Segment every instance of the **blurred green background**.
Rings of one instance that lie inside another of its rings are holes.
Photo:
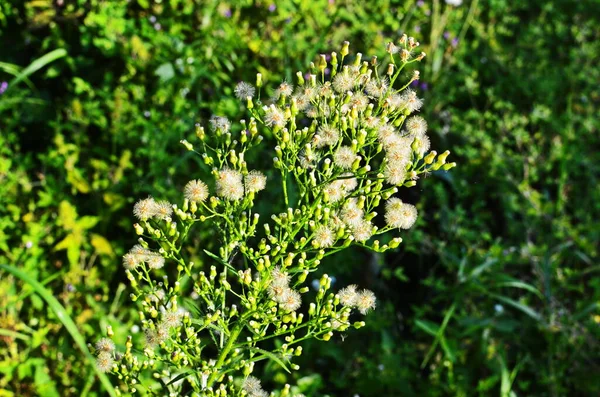
[[[421,81],[413,87],[426,100],[422,113],[429,123],[434,150],[450,149],[458,168],[419,181],[418,187],[400,193],[403,199],[417,205],[421,216],[397,251],[384,255],[358,250],[335,256],[322,267],[340,286],[356,282],[377,292],[378,309],[367,318],[367,327],[336,340],[306,344],[300,370],[290,375],[269,364],[256,368],[268,390],[290,383],[307,396],[591,396],[600,395],[600,270],[599,257],[600,221],[600,119],[600,2],[547,0],[427,1],[285,0],[281,1],[145,0],[1,0],[0,5],[0,264],[20,268],[53,295],[76,325],[81,340],[93,343],[112,325],[117,342],[124,343],[127,334],[138,334],[136,304],[131,301],[119,257],[135,243],[131,211],[134,201],[149,194],[178,202],[185,181],[206,174],[201,162],[178,143],[182,139],[194,140],[193,124],[216,114],[237,118],[243,115],[232,91],[237,81],[253,81],[258,71],[273,85],[292,77],[321,53],[337,51],[345,39],[366,56],[384,53],[385,43],[406,33],[416,38],[428,54],[421,66]],[[32,283],[2,269],[0,273],[0,396],[105,396],[91,364],[74,342],[74,336]],[[190,252],[214,243],[205,234],[194,238]]]

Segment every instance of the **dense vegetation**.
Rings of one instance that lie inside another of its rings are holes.
[[[598,271],[600,228],[600,144],[598,108],[600,101],[600,4],[596,1],[401,1],[249,1],[192,1],[8,0],[0,3],[0,330],[0,396],[106,395],[103,383],[119,381],[97,373],[85,343],[93,344],[111,326],[118,343],[131,334],[141,337],[134,323],[140,303],[131,301],[121,257],[135,243],[131,211],[136,200],[150,194],[175,202],[188,179],[209,175],[201,160],[179,144],[182,139],[193,140],[195,123],[216,114],[236,118],[241,110],[232,90],[239,81],[254,81],[257,71],[272,85],[295,79],[295,73],[348,40],[367,55],[377,54],[404,32],[416,37],[427,54],[421,66],[421,79],[413,88],[426,99],[422,114],[429,122],[433,148],[451,148],[458,167],[448,173],[434,173],[401,197],[416,204],[421,215],[398,249],[384,254],[355,249],[324,263],[322,267],[341,286],[356,283],[375,291],[379,302],[366,327],[340,338],[305,345],[299,370],[290,375],[274,362],[257,366],[255,373],[271,391],[288,383],[307,396],[394,396],[497,395],[558,396],[597,395],[600,390],[600,285]],[[201,250],[216,243],[208,235],[198,235],[188,254],[210,267]],[[266,190],[263,206],[278,192]],[[267,165],[270,155],[255,158]],[[318,284],[321,273],[311,275]]]

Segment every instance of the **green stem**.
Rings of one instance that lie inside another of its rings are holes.
[[[226,360],[227,356],[233,347],[237,339],[243,328],[240,322],[232,331],[228,339],[227,343],[221,352],[215,365],[215,369],[210,376],[207,383],[207,387],[211,387],[216,380],[220,373],[219,369],[223,364]]]

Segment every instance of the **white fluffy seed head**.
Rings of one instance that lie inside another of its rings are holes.
[[[385,207],[386,211],[385,216],[385,221],[389,226],[402,229],[408,229],[413,226],[417,218],[418,214],[417,208],[410,204],[404,203],[398,198],[393,197],[387,201]]]
[[[341,180],[335,180],[324,187],[323,192],[327,195],[329,202],[334,203],[338,202],[345,197],[346,189],[345,189]]]
[[[216,181],[216,192],[218,196],[226,199],[227,200],[234,201],[242,199],[244,195],[243,177],[239,171],[227,168],[218,171],[218,175]]]
[[[96,359],[96,365],[98,369],[102,372],[107,372],[111,371],[114,363],[114,359],[111,353],[109,352],[104,351],[100,352]]]
[[[355,160],[356,160],[357,156],[349,146],[342,146],[334,153],[333,158],[334,164],[343,169],[350,169]]]
[[[315,138],[318,136],[318,139],[315,139],[315,143],[315,147],[320,148],[327,146],[332,146],[336,144],[339,140],[340,136],[338,129],[332,126],[328,125],[324,125],[318,128],[317,134]]]
[[[159,269],[163,267],[165,263],[165,258],[160,255],[161,254],[155,253],[154,252],[152,253],[146,257],[146,262],[149,268],[154,269]]]
[[[368,240],[373,234],[373,227],[372,223],[363,219],[355,225],[352,226],[351,229],[352,234],[355,240],[359,242],[364,242]]]
[[[291,312],[295,311],[299,309],[301,305],[301,294],[296,291],[289,288],[286,292],[282,303],[280,303],[281,307],[285,310]]]
[[[148,198],[140,200],[134,205],[133,213],[135,217],[141,221],[145,221],[153,217],[157,214],[157,204],[153,197],[148,197]]]
[[[406,163],[402,162],[388,162],[385,166],[383,172],[386,182],[392,185],[397,186],[403,184],[407,177]]]
[[[353,89],[355,85],[355,78],[349,73],[339,73],[334,77],[332,85],[335,90],[339,93],[345,93]]]
[[[423,117],[419,116],[414,116],[409,118],[408,118],[404,124],[409,134],[416,136],[421,136],[426,134],[427,130],[427,122]]]
[[[359,208],[357,204],[358,200],[356,198],[352,198],[345,204],[340,212],[340,216],[344,223],[350,227],[357,225],[363,220],[364,215],[364,211],[360,208]]]
[[[199,180],[191,180],[185,185],[184,190],[184,197],[190,201],[199,203],[203,202],[207,199],[209,195],[209,191],[207,185],[203,182]]]
[[[244,381],[242,385],[242,387],[248,394],[253,395],[251,394],[256,394],[262,391],[262,387],[261,383],[259,379],[253,376],[248,376]]]
[[[266,186],[266,182],[267,178],[262,172],[255,170],[249,172],[249,174],[244,177],[244,181],[246,192],[250,193],[254,193],[263,190]]]
[[[265,114],[264,118],[265,124],[271,127],[280,127],[278,128],[284,127],[286,123],[285,114],[283,110],[273,104],[269,105],[271,106],[265,108]]]
[[[335,239],[335,234],[333,230],[327,226],[323,225],[317,227],[314,233],[313,241],[315,242],[317,247],[322,248],[330,247],[334,245]]]
[[[418,155],[420,156],[424,156],[429,150],[431,146],[430,140],[428,136],[426,135],[422,135],[415,138],[416,140],[416,146],[415,150]]]
[[[375,294],[371,291],[366,289],[359,292],[356,298],[356,306],[360,313],[364,315],[376,308],[376,299]]]
[[[357,285],[350,285],[338,291],[337,296],[341,304],[346,307],[354,307],[356,304],[356,299],[358,295],[357,292]]]
[[[167,201],[161,201],[156,203],[156,212],[155,217],[162,220],[166,220],[166,219],[171,217],[173,210],[172,204]]]
[[[96,349],[101,352],[111,352],[115,350],[115,345],[113,341],[111,339],[107,338],[102,338],[96,342]]]
[[[228,118],[220,116],[212,116],[209,122],[213,131],[220,130],[225,133],[226,133],[230,130],[231,124],[231,123]]]
[[[275,99],[279,99],[279,97],[283,95],[283,96],[287,97],[291,96],[294,88],[293,85],[285,81],[284,80],[279,86],[275,92]]]
[[[237,84],[234,90],[234,92],[236,97],[241,100],[245,100],[249,97],[254,97],[255,93],[255,87],[250,84],[242,81]]]

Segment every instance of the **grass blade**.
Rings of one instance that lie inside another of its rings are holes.
[[[48,64],[64,56],[68,53],[63,49],[57,49],[35,60],[29,65],[19,72],[19,73],[14,79],[9,82],[8,90],[17,85],[21,81],[27,79],[30,75],[34,73]]]
[[[8,272],[22,280],[31,286],[40,297],[44,299],[49,306],[71,335],[76,344],[84,354],[87,364],[91,366],[96,373],[107,392],[112,397],[116,397],[115,391],[110,381],[106,375],[97,368],[94,357],[89,351],[86,344],[85,339],[78,329],[76,325],[59,301],[54,297],[50,291],[37,281],[21,270],[9,265],[4,264],[0,264],[0,268]]]
[[[421,365],[421,368],[424,368],[429,360],[433,354],[437,345],[443,337],[444,332],[446,327],[454,312],[455,308],[455,304],[454,302],[446,313],[441,325],[437,331],[436,337],[426,356]]]

